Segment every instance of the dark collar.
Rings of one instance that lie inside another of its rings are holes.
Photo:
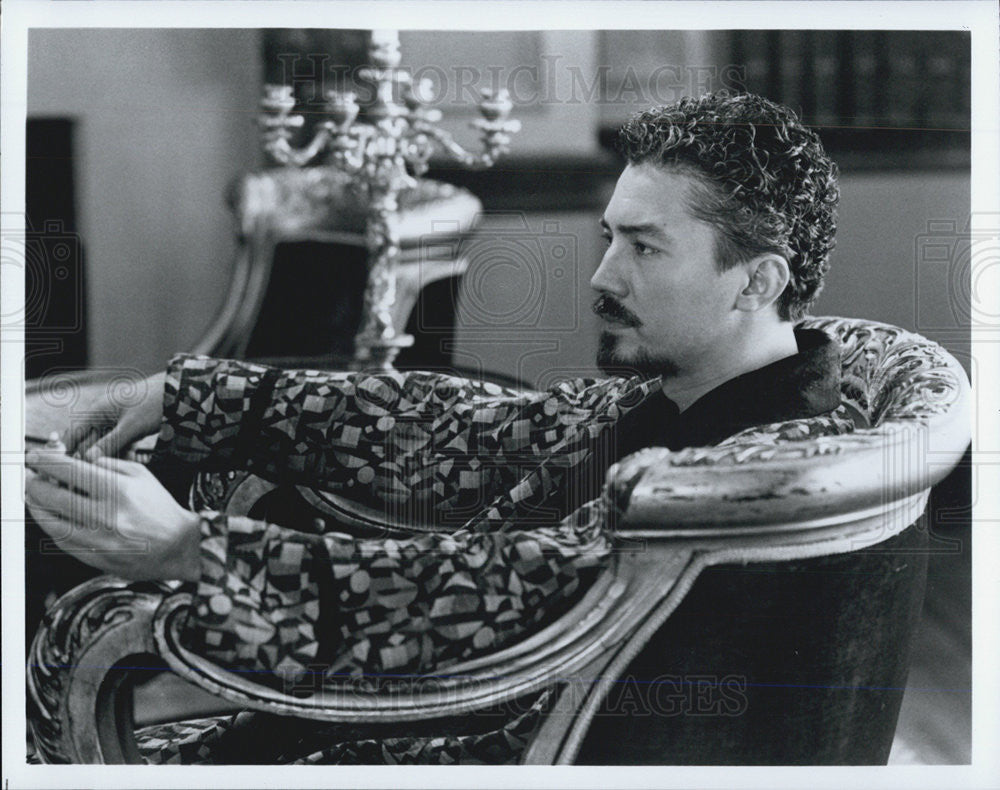
[[[686,447],[712,445],[749,427],[782,421],[817,416],[834,410],[841,402],[840,386],[841,364],[839,344],[820,330],[795,330],[798,353],[729,380],[704,395],[682,413],[675,403],[658,390],[631,413],[625,444],[647,446],[662,444],[674,450]]]
[[[820,330],[795,330],[798,353],[731,379],[707,393],[679,415],[680,424],[687,432],[699,435],[710,434],[715,438],[697,444],[712,444],[749,427],[780,421],[816,416],[834,410],[841,402],[840,388],[841,368],[839,344]]]

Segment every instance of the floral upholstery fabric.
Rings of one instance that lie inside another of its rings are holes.
[[[948,411],[962,386],[957,377],[964,376],[944,349],[920,335],[890,325],[854,319],[824,317],[806,319],[801,325],[822,330],[839,340],[842,356],[842,390],[843,406],[864,415],[872,426],[879,426],[889,422],[928,419]]]
[[[144,762],[152,764],[230,764],[250,761],[258,764],[343,765],[386,764],[391,765],[414,764],[514,764],[526,747],[553,695],[549,690],[536,696],[523,712],[516,712],[494,727],[480,732],[432,736],[409,734],[385,738],[359,737],[353,728],[310,721],[289,721],[262,714],[242,714],[212,717],[143,728],[135,733]]]

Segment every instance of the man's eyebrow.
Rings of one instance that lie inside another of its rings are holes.
[[[669,242],[673,238],[658,225],[653,223],[638,223],[636,224],[626,224],[616,225],[614,229],[618,232],[627,235],[637,235],[642,234],[655,236]],[[606,230],[611,230],[611,227],[604,217],[601,217],[600,222],[601,227]]]

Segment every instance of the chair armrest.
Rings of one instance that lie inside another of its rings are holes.
[[[611,495],[622,518],[622,528],[662,530],[665,535],[717,529],[730,534],[744,530],[781,531],[789,525],[844,519],[853,513],[859,515],[930,489],[950,472],[967,448],[971,438],[971,391],[964,373],[952,359],[952,366],[936,373],[947,380],[937,392],[926,393],[922,405],[934,414],[928,417],[891,419],[882,425],[845,434],[810,437],[816,421],[807,419],[752,429],[731,443],[672,452],[664,448],[647,448],[613,466],[606,475]],[[798,433],[807,438],[789,440],[784,437]],[[938,403],[927,401],[934,395],[942,397]]]
[[[176,584],[129,583],[108,577],[97,578],[68,593],[49,611],[32,645],[28,669],[29,719],[41,757],[48,762],[105,763],[141,761],[134,739],[133,686],[143,667],[168,668],[182,681],[207,693],[195,696],[187,717],[247,709],[322,721],[373,725],[444,718],[491,709],[553,687],[559,696],[522,758],[525,763],[572,763],[595,711],[613,683],[682,600],[703,569],[724,562],[786,560],[852,551],[885,539],[886,522],[910,524],[923,507],[927,491],[890,503],[868,516],[818,523],[802,523],[779,534],[714,535],[710,531],[670,537],[662,531],[622,530],[621,544],[611,563],[571,610],[542,630],[502,650],[373,693],[347,678],[302,698],[283,693],[226,670],[185,649],[179,642],[180,625],[191,602],[190,592]]]
[[[133,584],[103,576],[81,585],[62,597],[48,613],[31,646],[27,670],[29,723],[39,754],[45,762],[74,763],[109,763],[138,762],[138,755],[132,735],[132,712],[121,693],[130,669],[163,665],[156,657],[151,624],[155,610],[172,589],[167,585]]]
[[[186,717],[246,709],[324,721],[374,724],[435,719],[486,710],[562,683],[575,676],[595,677],[668,591],[686,564],[686,555],[669,556],[644,550],[622,558],[600,576],[576,606],[542,631],[497,653],[446,668],[441,675],[430,674],[384,692],[363,691],[347,680],[304,697],[284,694],[215,665],[185,649],[178,640],[179,626],[190,604],[190,594],[177,585],[126,582],[106,576],[93,580],[69,592],[50,609],[32,644],[28,669],[29,720],[39,753],[45,762],[96,763],[141,762],[134,738],[133,687],[145,668],[169,668],[178,678],[208,694],[196,695]],[[164,682],[154,681],[147,698]]]

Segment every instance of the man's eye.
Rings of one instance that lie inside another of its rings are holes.
[[[606,245],[610,246],[612,242],[612,235],[608,232],[602,232],[601,237]]]
[[[640,255],[644,256],[653,254],[658,251],[654,248],[646,245],[641,242],[637,241],[633,243],[635,251]]]

